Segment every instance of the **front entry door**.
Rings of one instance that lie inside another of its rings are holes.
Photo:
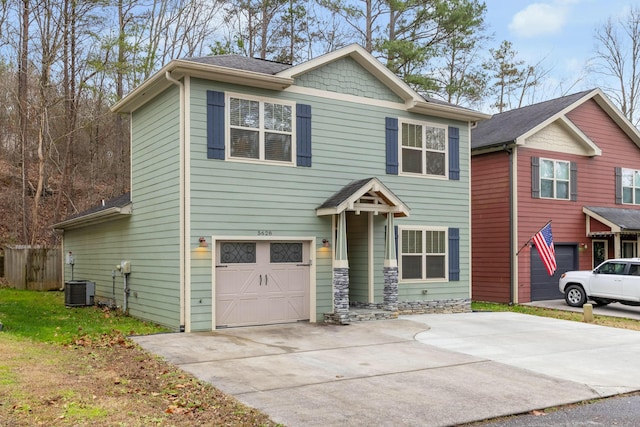
[[[292,322],[309,319],[310,305],[310,283],[309,244],[305,242],[271,242],[267,241],[247,242],[230,242],[218,242],[216,270],[216,326],[243,326]]]

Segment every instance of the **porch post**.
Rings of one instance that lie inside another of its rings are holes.
[[[335,255],[333,272],[334,314],[340,323],[348,323],[349,301],[349,269],[347,255],[346,228],[346,213],[344,211],[338,214],[337,229],[337,235],[335,247]]]
[[[383,304],[384,309],[390,311],[398,311],[398,267],[396,249],[394,218],[393,212],[387,212],[387,230],[385,244],[385,256],[383,270],[384,277]]]

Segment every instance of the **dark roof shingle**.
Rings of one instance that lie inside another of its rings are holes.
[[[511,143],[538,125],[582,98],[594,90],[589,90],[516,109],[494,115],[491,119],[478,123],[477,127],[472,130],[471,143],[472,148],[479,148],[506,143]]]
[[[622,208],[594,207],[586,206],[585,208],[596,214],[617,225],[623,230],[629,230],[640,231],[640,210],[636,209]]]
[[[184,60],[194,62],[241,70],[265,74],[274,75],[291,67],[291,65],[255,58],[246,57],[239,55],[220,55],[201,57],[194,57],[184,58]]]

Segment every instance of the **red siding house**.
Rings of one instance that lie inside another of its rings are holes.
[[[591,269],[609,257],[639,257],[640,225],[640,133],[611,102],[601,90],[595,89],[574,94],[495,115],[472,130],[472,300],[517,303],[563,298],[558,289],[558,280],[562,272],[579,269]],[[551,220],[557,267],[553,277],[549,275],[530,239]]]

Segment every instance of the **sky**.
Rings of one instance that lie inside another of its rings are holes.
[[[585,64],[594,56],[596,43],[594,37],[595,29],[611,18],[614,22],[624,16],[631,6],[640,7],[640,1],[602,0],[540,0],[536,1],[518,0],[484,0],[487,7],[486,20],[489,32],[494,34],[496,48],[502,40],[510,41],[514,50],[518,51],[518,58],[525,60],[527,64],[534,65],[540,62],[543,68],[549,70],[549,79],[544,90],[546,99],[597,87],[602,87],[605,83],[599,75],[585,73]]]

